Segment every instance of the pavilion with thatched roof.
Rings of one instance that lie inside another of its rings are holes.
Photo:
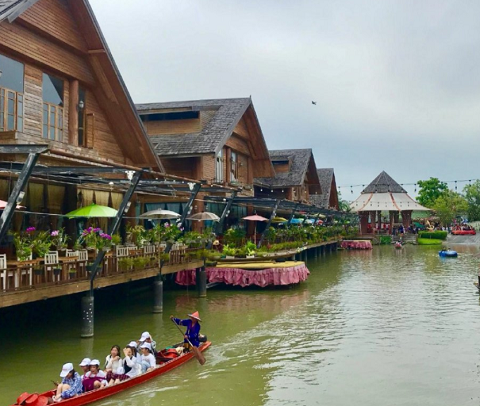
[[[362,234],[368,233],[368,229],[369,219],[372,226],[377,225],[379,231],[382,227],[381,211],[389,211],[389,216],[390,230],[392,230],[394,222],[398,222],[401,213],[403,226],[406,228],[410,227],[412,211],[428,211],[429,209],[422,206],[409,196],[405,189],[402,187],[383,170],[361,193],[361,195],[350,205],[352,210],[358,213],[360,217],[360,230]]]

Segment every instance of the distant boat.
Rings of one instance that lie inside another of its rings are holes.
[[[440,251],[439,252],[439,256],[442,257],[457,257],[458,255],[458,253],[456,251],[452,250],[442,250]]]

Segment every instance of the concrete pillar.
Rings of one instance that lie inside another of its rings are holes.
[[[154,289],[154,300],[153,313],[162,313],[163,311],[163,281],[161,280],[161,276],[157,276],[155,279],[153,287]]]
[[[196,282],[197,292],[199,297],[205,297],[207,296],[206,285],[206,272],[205,267],[201,267],[196,269]]]
[[[81,304],[82,317],[81,336],[82,338],[86,338],[93,337],[94,333],[94,299],[93,295],[87,294],[87,296],[82,297]]]

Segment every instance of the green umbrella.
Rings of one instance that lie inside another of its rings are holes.
[[[117,214],[117,210],[107,206],[99,205],[92,203],[91,205],[79,208],[66,214],[66,216],[70,218],[81,217],[89,218],[104,217],[115,217]]]

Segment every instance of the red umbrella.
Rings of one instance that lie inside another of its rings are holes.
[[[256,215],[253,215],[247,216],[243,218],[244,220],[253,221],[268,221],[268,219],[267,218],[254,214]],[[255,227],[254,236],[254,241],[256,245],[256,225]]]
[[[7,202],[2,200],[0,200],[0,210],[4,210],[7,204]],[[17,204],[16,209],[20,209],[25,207],[24,206],[18,205]]]

